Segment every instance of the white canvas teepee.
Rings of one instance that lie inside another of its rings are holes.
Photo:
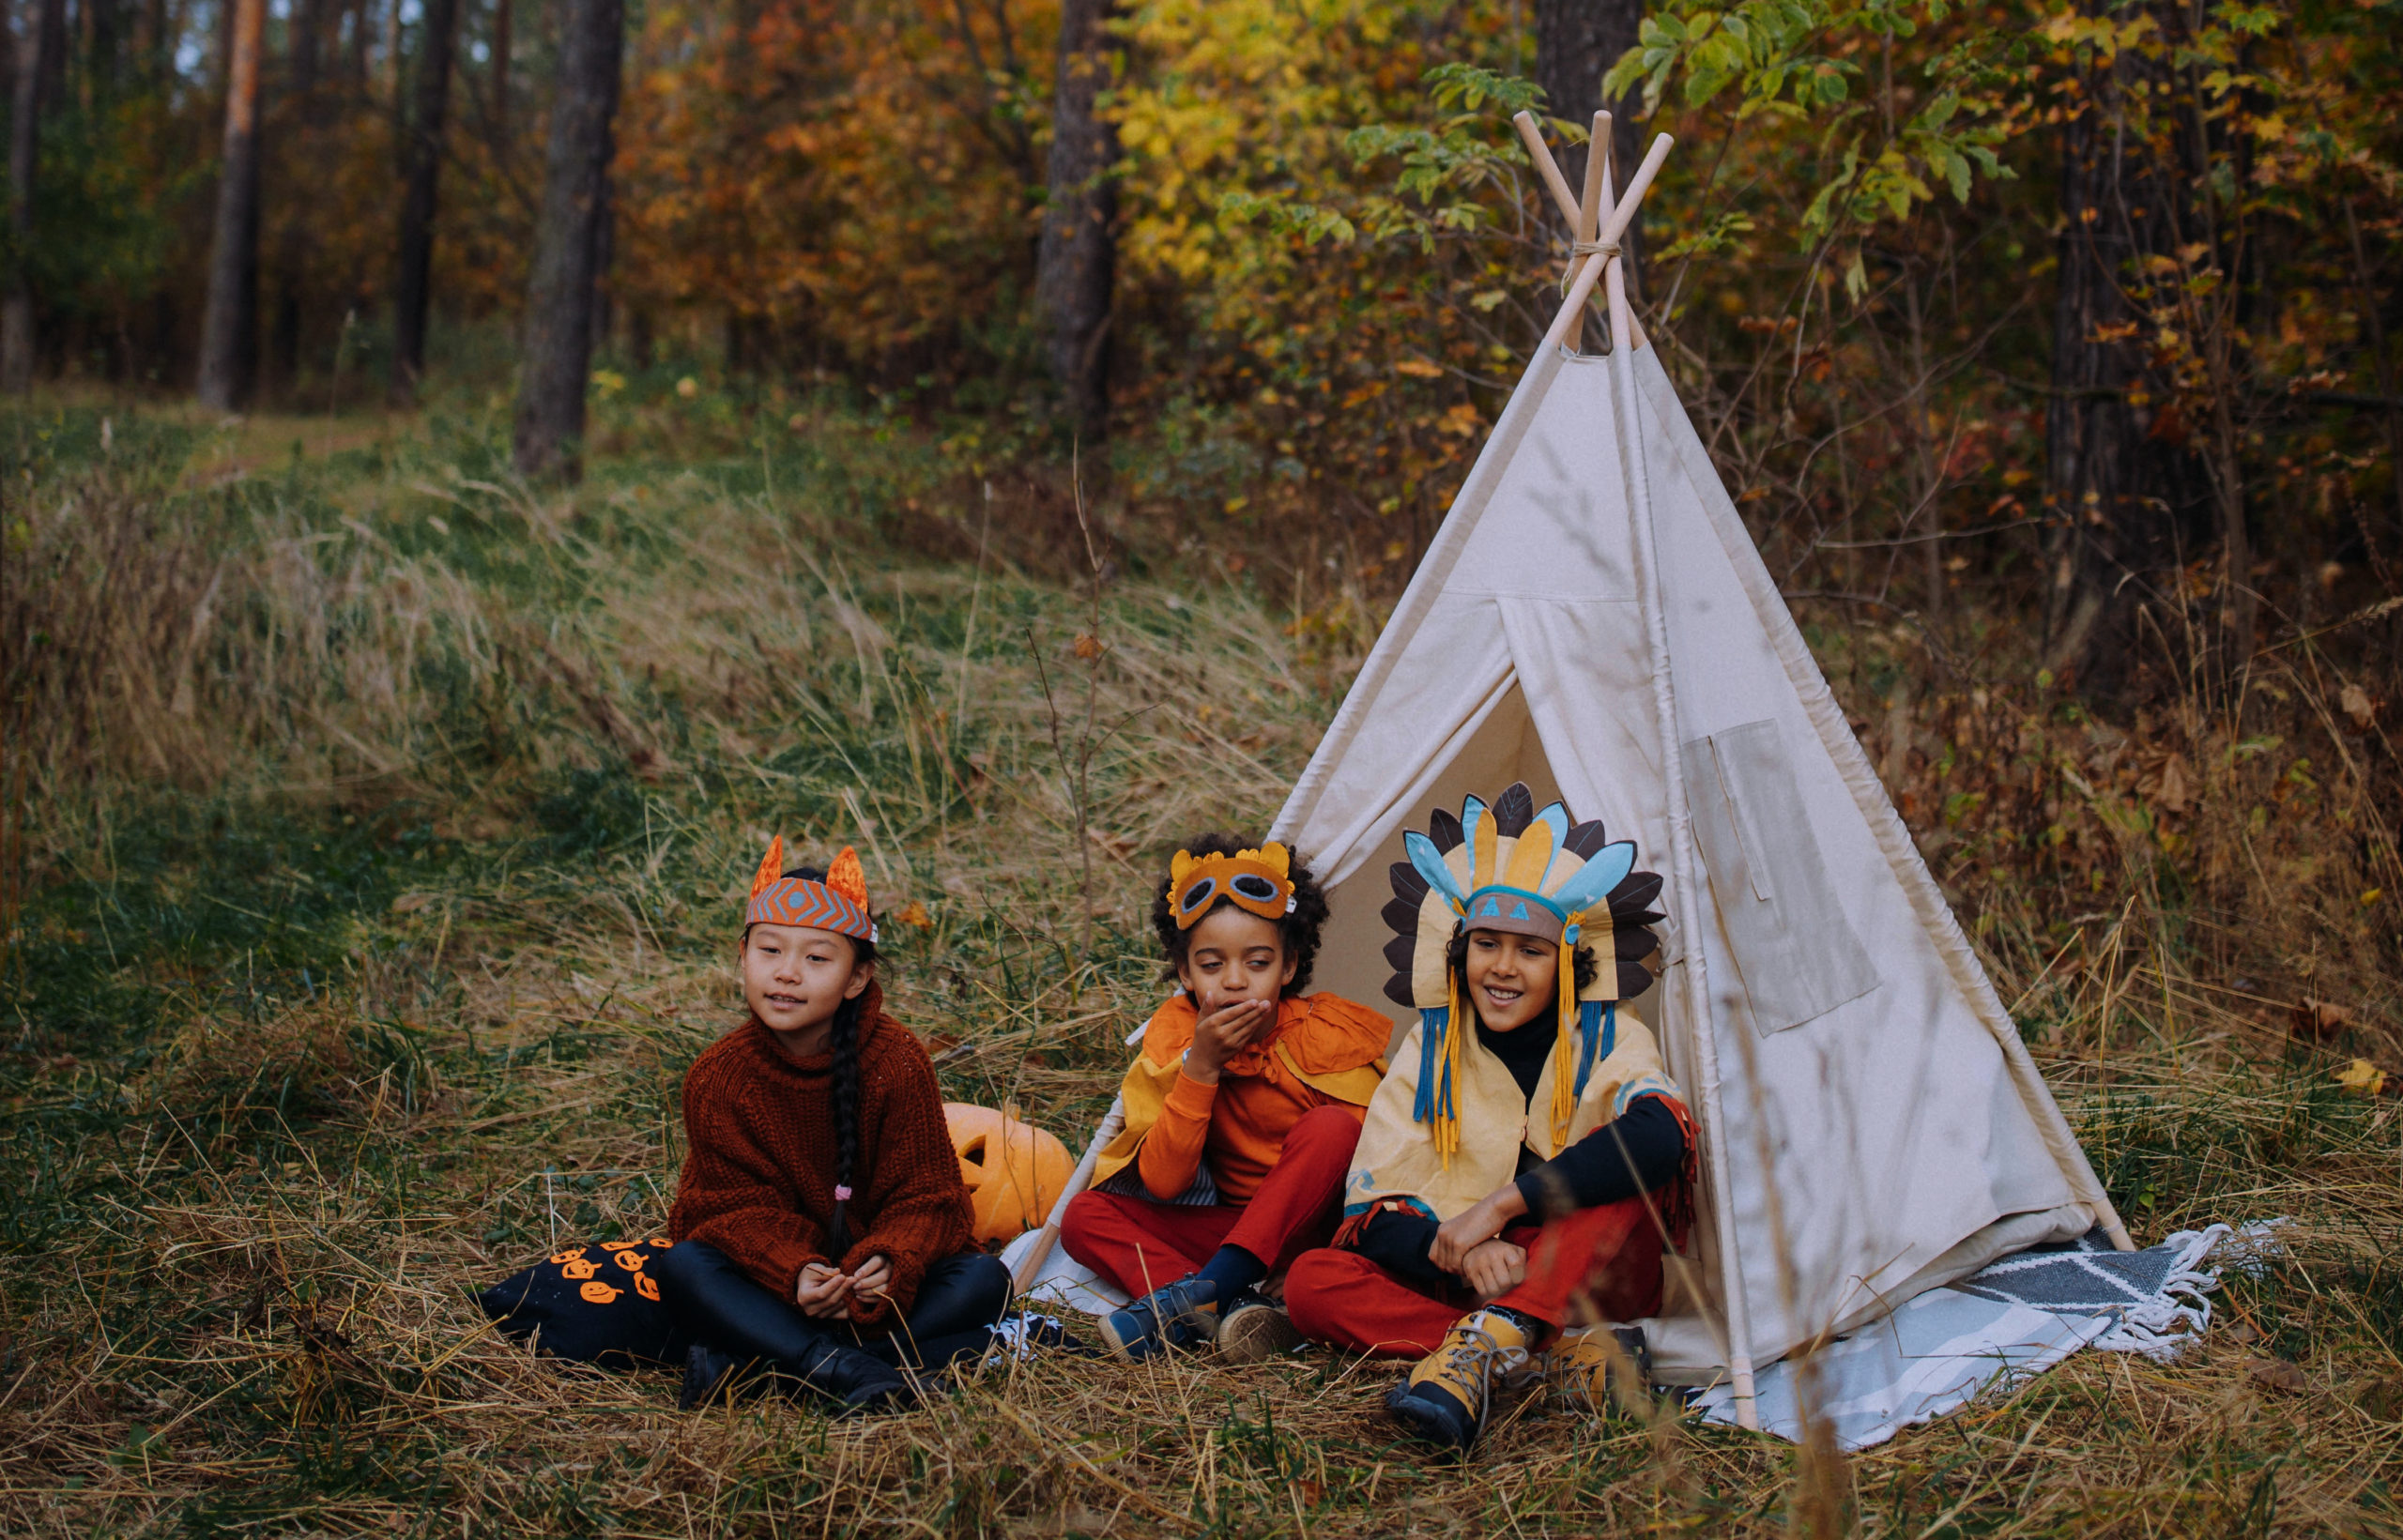
[[[1320,985],[1361,1001],[1383,1001],[1382,907],[1405,829],[1516,780],[1639,843],[1644,865],[1665,875],[1664,980],[1632,1007],[1656,1027],[1704,1130],[1703,1231],[1662,1319],[1646,1324],[1665,1379],[1730,1375],[1743,1413],[1754,1367],[1875,1318],[2009,1251],[2104,1227],[2126,1247],[2118,1219],[1820,673],[1658,358],[1627,314],[1614,246],[1668,146],[1661,139],[1612,215],[1604,173],[1572,199],[1529,126],[1522,123],[1554,193],[1582,234],[1572,291],[1272,832],[1306,855],[1328,888],[1333,915],[1317,968]],[[1609,296],[1619,345],[1608,356],[1579,356],[1572,339],[1598,282]]]

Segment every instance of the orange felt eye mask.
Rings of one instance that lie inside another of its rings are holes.
[[[1258,849],[1244,849],[1232,856],[1217,854],[1196,858],[1182,849],[1173,857],[1167,892],[1178,930],[1189,930],[1223,896],[1246,911],[1275,922],[1293,911],[1294,900],[1290,873],[1290,853],[1285,846],[1272,842]]]

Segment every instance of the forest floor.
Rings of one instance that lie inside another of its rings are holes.
[[[2289,1044],[2283,995],[2224,974],[2180,939],[2174,891],[2131,899],[2068,988],[2037,947],[1994,945],[1997,981],[2141,1243],[2200,1223],[2292,1216],[2283,1258],[2222,1288],[2213,1330],[2172,1364],[2089,1351],[2015,1390],[1847,1459],[1688,1421],[1599,1420],[1536,1397],[1509,1409],[1467,1467],[1403,1442],[1377,1407],[1394,1368],[1323,1352],[1242,1369],[1183,1357],[1136,1368],[1055,1355],[987,1371],[915,1414],[837,1423],[781,1403],[680,1415],[673,1375],[566,1373],[493,1334],[475,1291],[561,1245],[651,1232],[681,1161],[680,1075],[741,1012],[729,964],[742,887],[772,829],[805,851],[856,841],[888,924],[892,1008],[936,1049],[948,1096],[1005,1103],[1079,1147],[1161,987],[1141,915],[1165,853],[1196,828],[1264,826],[1335,708],[1369,637],[1357,621],[1299,623],[1253,587],[1163,561],[1094,589],[911,550],[862,511],[891,467],[842,444],[698,462],[606,461],[576,497],[531,494],[494,469],[494,450],[358,419],[321,442],[285,425],[117,416],[82,406],[9,427],[52,564],[10,612],[90,666],[17,722],[26,888],[9,958],[0,1074],[0,1531],[12,1534],[1610,1534],[1660,1532],[1916,1535],[2386,1533],[2403,1532],[2403,1209],[2395,1100],[2350,1095],[2333,1077],[2349,1050],[2390,1054],[2398,981],[2360,961],[2351,1047]]]

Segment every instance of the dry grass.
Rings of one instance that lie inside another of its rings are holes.
[[[1008,567],[897,556],[832,490],[910,474],[855,446],[787,464],[615,475],[571,504],[492,480],[468,446],[428,441],[194,487],[210,444],[122,434],[113,465],[76,450],[67,422],[11,547],[7,620],[31,892],[14,935],[0,1200],[0,1529],[11,1533],[1313,1534],[2389,1532],[2403,1455],[2403,1102],[2348,1094],[2330,1075],[2351,1053],[2400,1067],[2393,902],[2392,761],[2378,714],[2356,732],[2305,657],[2244,713],[2104,727],[2034,691],[1961,681],[1895,699],[1909,657],[1878,637],[1830,640],[1829,660],[2116,1196],[2144,1240],[2205,1219],[2297,1215],[2289,1258],[2226,1292],[2222,1328],[2173,1366],[2089,1352],[2021,1390],[1846,1461],[1677,1422],[1599,1421],[1537,1397],[1513,1407],[1467,1471],[1399,1444],[1375,1405],[1392,1368],[1324,1355],[1243,1371],[1182,1361],[1137,1369],[1054,1356],[991,1370],[921,1414],[840,1425],[786,1407],[680,1417],[666,1378],[564,1374],[490,1334],[471,1291],[564,1240],[602,1239],[655,1225],[681,1155],[674,1092],[691,1056],[732,1020],[727,914],[769,828],[811,847],[858,841],[881,904],[927,922],[891,926],[897,1010],[934,1044],[952,1095],[1020,1104],[1072,1141],[1108,1097],[1128,1031],[1156,995],[1141,919],[1153,865],[1194,826],[1264,821],[1306,755],[1366,641],[1361,595],[1314,598],[1296,626],[1251,590],[1169,567],[1106,590],[1097,662],[1079,658],[1089,599]],[[1034,659],[1064,705],[1070,754],[1094,680],[1095,947],[1080,952],[1076,825]],[[2304,992],[2350,1013],[2323,1044],[2289,1039],[2288,1010]]]

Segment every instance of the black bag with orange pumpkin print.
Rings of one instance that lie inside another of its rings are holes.
[[[652,1255],[673,1243],[662,1237],[641,1242],[613,1242],[561,1251],[482,1292],[478,1302],[502,1333],[513,1338],[532,1337],[538,1352],[618,1369],[682,1363],[689,1345],[662,1303],[658,1284],[643,1270]]]

